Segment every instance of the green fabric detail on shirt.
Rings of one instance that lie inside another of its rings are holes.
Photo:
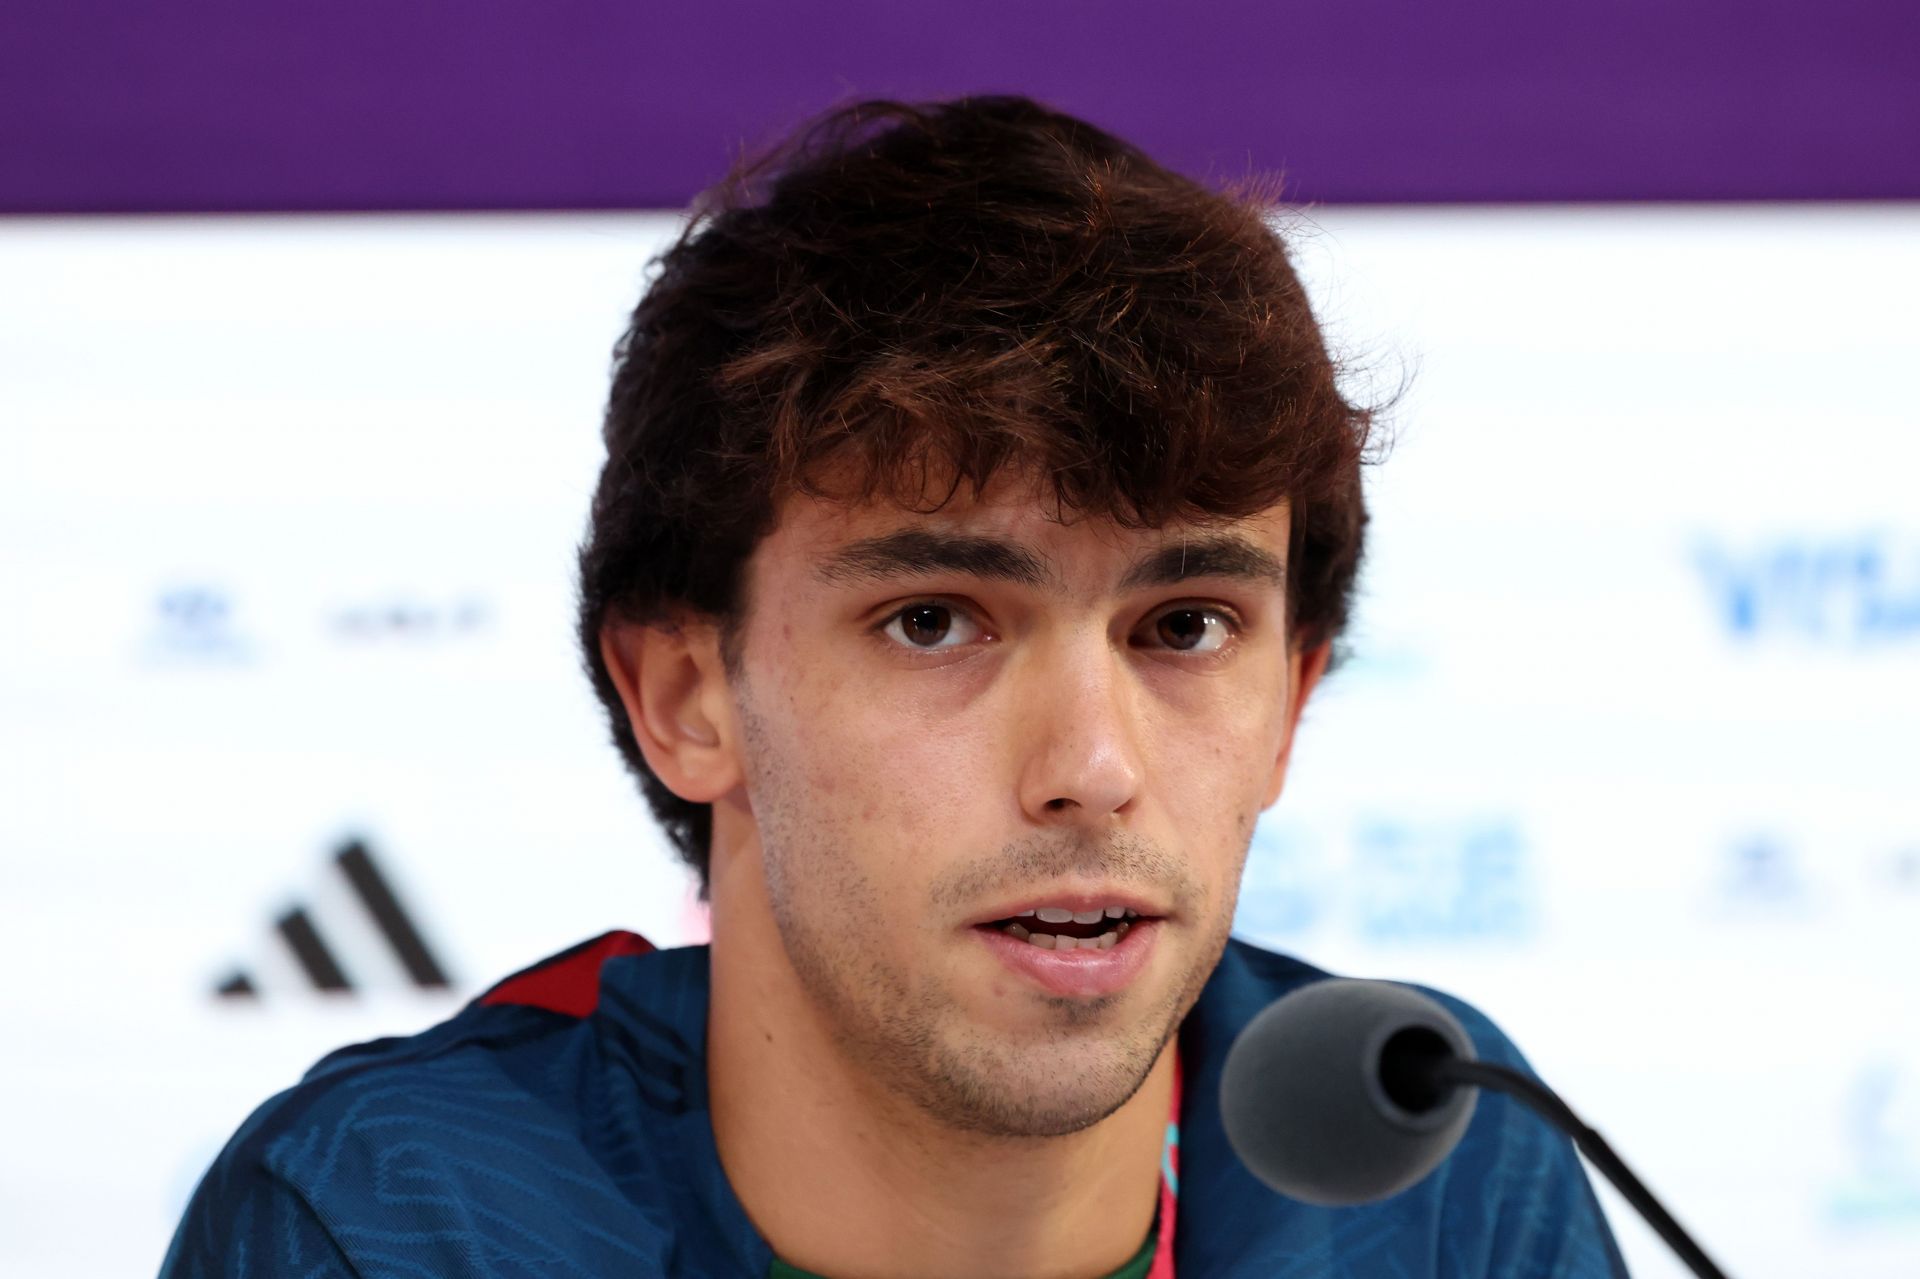
[[[1150,1230],[1142,1247],[1127,1263],[1109,1275],[1105,1279],[1146,1279],[1154,1258],[1158,1235],[1156,1220],[1155,1228]],[[775,1256],[770,1266],[769,1279],[822,1279],[822,1277],[789,1265]]]

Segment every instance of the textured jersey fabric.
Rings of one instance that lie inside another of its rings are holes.
[[[709,958],[705,947],[655,951],[631,934],[611,933],[506,980],[445,1023],[414,1036],[349,1047],[324,1058],[298,1085],[264,1103],[237,1131],[196,1190],[161,1269],[162,1279],[483,1276],[493,1279],[677,1276],[762,1279],[774,1260],[732,1192],[714,1148],[703,1065]],[[1421,1276],[1613,1279],[1626,1273],[1570,1142],[1502,1095],[1483,1094],[1461,1144],[1438,1169],[1406,1192],[1372,1205],[1327,1210],[1282,1198],[1252,1179],[1229,1149],[1216,1107],[1221,1069],[1235,1034],[1273,999],[1327,974],[1297,961],[1233,941],[1182,1029],[1177,1228],[1167,1233],[1170,1197],[1162,1197],[1162,1242],[1180,1279],[1414,1279]],[[1458,1000],[1433,992],[1464,1024],[1483,1059],[1525,1070],[1520,1053],[1486,1017]]]

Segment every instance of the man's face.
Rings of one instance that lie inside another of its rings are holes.
[[[715,865],[716,906],[742,874],[762,879],[770,929],[836,1040],[878,1082],[949,1126],[983,1133],[1038,1136],[1076,1131],[1112,1113],[1140,1086],[1222,954],[1256,817],[1276,797],[1295,718],[1318,668],[1303,671],[1284,634],[1286,507],[1230,524],[1132,532],[1100,518],[1061,524],[1024,477],[929,513],[792,498],[749,564],[751,604],[731,686],[741,731],[751,865]]]

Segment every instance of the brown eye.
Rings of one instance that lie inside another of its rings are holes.
[[[1215,612],[1199,609],[1177,609],[1161,616],[1156,625],[1157,634],[1163,643],[1177,651],[1192,652],[1216,652],[1229,638],[1228,624],[1223,616]]]
[[[910,604],[891,617],[882,629],[884,633],[906,647],[923,650],[935,650],[955,647],[977,637],[978,629],[965,615],[948,606],[930,602]]]
[[[937,645],[951,627],[951,610],[935,605],[917,605],[902,612],[901,617],[903,635],[911,642],[920,646]]]

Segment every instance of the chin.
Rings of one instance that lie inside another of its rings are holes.
[[[950,1128],[1001,1138],[1057,1137],[1088,1129],[1114,1113],[1136,1094],[1150,1074],[1170,1033],[1135,1027],[1085,1035],[1059,1026],[1009,1046],[1004,1035],[987,1040],[975,1035],[932,1051],[912,1091],[924,1112]]]

